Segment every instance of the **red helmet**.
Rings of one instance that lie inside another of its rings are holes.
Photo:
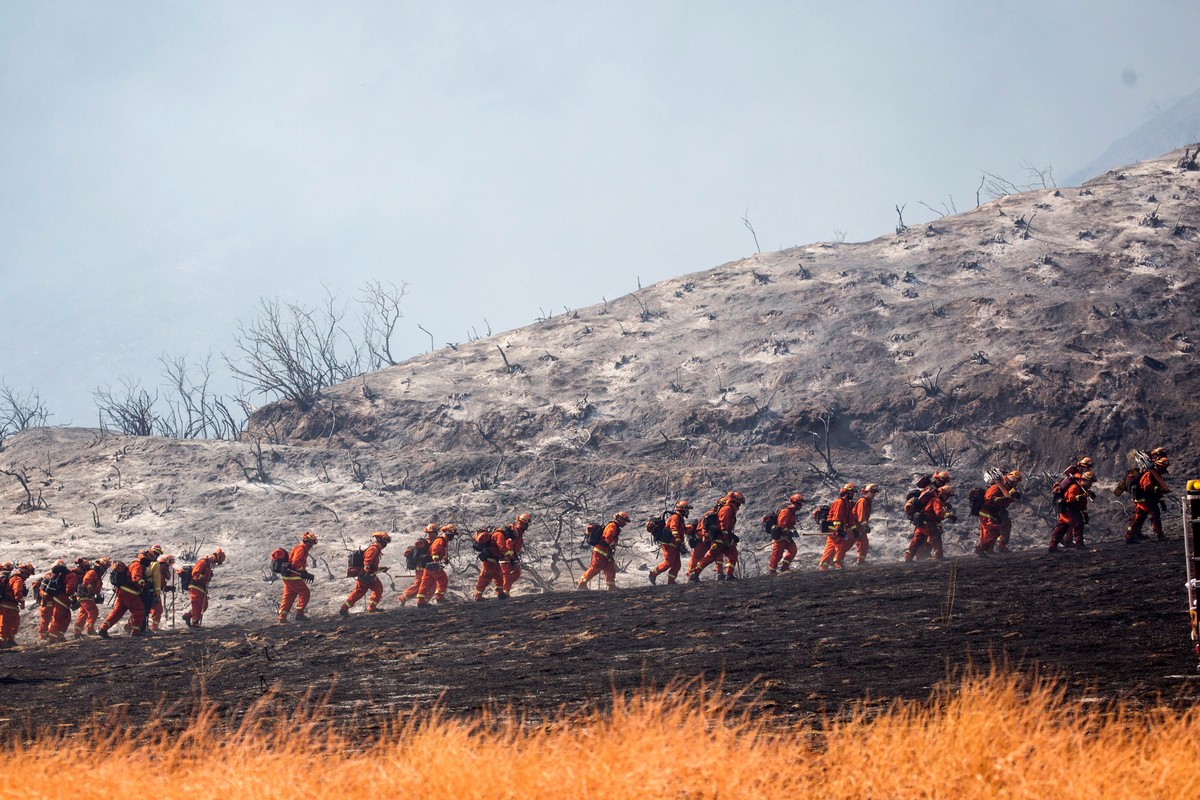
[[[1085,456],[1080,458],[1077,463],[1077,465],[1086,469],[1090,469],[1094,463],[1092,458]]]
[[[31,576],[36,572],[36,568],[30,563],[26,563],[17,567],[17,571],[23,574],[23,576],[27,578]]]
[[[110,559],[106,557],[101,557],[94,560],[93,565],[92,565],[94,569],[105,570],[110,566]]]
[[[76,566],[83,570],[87,570],[91,568],[92,564],[88,559],[82,557],[78,557],[74,562]]]
[[[219,548],[214,551],[214,553],[210,556],[210,560],[214,562],[219,565],[224,563],[226,559],[226,554]]]
[[[441,533],[448,537],[452,537],[458,535],[459,532],[456,525],[452,524],[448,524],[440,528]]]
[[[1008,479],[1012,484],[1020,483],[1023,479],[1023,474],[1018,470],[1015,469],[1003,476]]]
[[[1094,473],[1090,471],[1085,471],[1080,477],[1081,481],[1094,482],[1096,478]]]
[[[951,476],[949,472],[944,470],[933,473],[932,480],[937,483],[942,484],[947,483],[951,480]]]
[[[805,499],[803,495],[799,493],[794,493],[789,498],[789,503],[795,505],[799,505],[805,503]]]
[[[526,525],[530,524],[532,522],[532,518],[530,514],[526,513],[521,513],[516,519],[517,523],[522,523]]]
[[[685,514],[691,510],[692,506],[688,501],[684,500],[679,500],[675,506],[675,510]]]
[[[385,545],[391,542],[391,538],[389,533],[380,531],[372,533],[372,538],[377,542]]]
[[[878,492],[878,486],[873,483],[869,483],[863,487],[861,491],[864,496],[869,493],[873,494]]]
[[[631,519],[628,513],[624,511],[620,511],[614,515],[613,520],[617,522],[621,525],[624,525],[629,523]]]
[[[314,545],[318,543],[318,537],[311,532],[305,532],[301,538],[301,543],[309,545]]]
[[[841,487],[839,494],[852,494],[857,491],[857,487],[853,483],[848,483]]]

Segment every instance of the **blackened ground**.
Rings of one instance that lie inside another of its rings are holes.
[[[860,699],[926,698],[935,684],[968,665],[986,668],[994,662],[1062,677],[1071,698],[1123,699],[1140,706],[1193,703],[1200,693],[1195,657],[1188,639],[1181,542],[1101,545],[1085,550],[905,564],[889,563],[825,574],[809,571],[728,583],[706,582],[605,592],[563,592],[423,610],[398,607],[377,615],[317,620],[303,625],[228,627],[196,632],[171,632],[146,640],[112,639],[27,647],[0,656],[0,726],[23,726],[30,715],[45,724],[78,722],[81,711],[129,703],[132,718],[165,699],[180,716],[201,691],[228,710],[243,707],[273,687],[286,701],[312,691],[370,721],[392,709],[439,704],[450,713],[465,714],[496,704],[542,713],[604,702],[611,692],[705,675],[731,692],[747,688],[780,715],[809,716]]]

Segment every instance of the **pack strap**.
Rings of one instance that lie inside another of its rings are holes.
[[[136,596],[140,596],[140,592],[138,590],[130,588],[126,586],[119,586],[119,590],[127,592]]]
[[[200,585],[194,583],[189,585],[189,590],[194,590],[206,595],[207,595],[207,590]]]

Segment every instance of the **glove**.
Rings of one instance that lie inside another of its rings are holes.
[[[173,593],[176,591],[176,587],[170,584],[162,586],[162,592],[167,593]]]
[[[377,572],[381,573],[385,573],[388,572],[389,568],[388,566],[385,566],[378,568]]]
[[[305,570],[300,573],[300,577],[306,582],[311,584],[314,581],[315,577],[313,574]]]

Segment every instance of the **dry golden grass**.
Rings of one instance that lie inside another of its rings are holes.
[[[866,709],[820,726],[788,725],[761,713],[731,713],[729,701],[696,685],[614,699],[613,708],[538,724],[505,715],[471,720],[401,714],[385,732],[366,738],[334,734],[314,713],[291,713],[285,726],[261,707],[235,729],[225,728],[212,711],[202,712],[182,734],[99,732],[37,737],[0,745],[0,797],[67,797],[75,799],[154,796],[201,799],[382,797],[497,798],[821,798],[1081,799],[1182,798],[1194,800],[1200,783],[1200,717],[1194,709],[1139,712],[1071,703],[1049,682],[994,675],[967,678],[924,703],[897,703],[883,711]]]

